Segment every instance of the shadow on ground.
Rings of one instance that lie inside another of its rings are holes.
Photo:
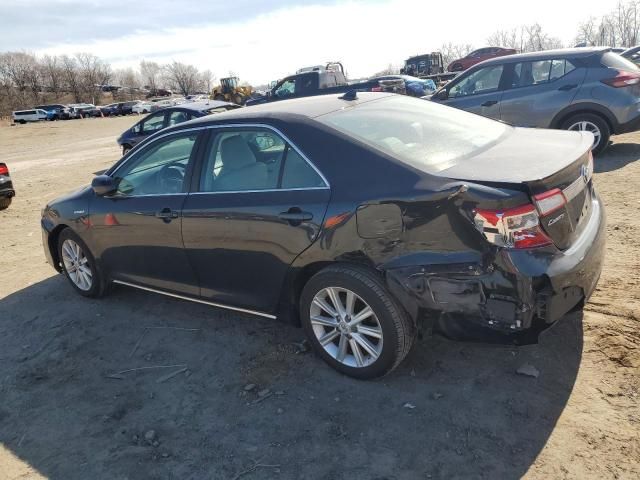
[[[328,479],[520,478],[529,468],[549,438],[574,386],[582,351],[582,316],[568,317],[544,335],[539,345],[516,348],[457,343],[437,338],[420,341],[401,367],[382,381],[360,382],[336,374],[311,353],[297,354],[293,344],[301,339],[301,330],[276,322],[244,316],[120,287],[103,300],[87,300],[76,295],[60,275],[16,292],[0,301],[0,442],[18,458],[50,479],[201,478],[232,478],[249,469],[243,478]],[[539,378],[517,376],[514,371],[526,362],[540,370]],[[181,367],[126,370],[167,365],[186,365]],[[167,373],[189,369],[168,379]],[[252,391],[244,391],[247,384],[257,385]]]
[[[626,166],[627,165],[636,161],[640,158],[640,144],[636,143],[613,143],[606,149],[602,155],[596,157],[594,164],[594,169],[596,173],[603,173],[617,170]]]

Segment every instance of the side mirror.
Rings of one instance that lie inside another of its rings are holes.
[[[101,175],[94,177],[91,186],[97,196],[103,196],[113,192],[116,190],[116,184],[115,180],[111,177],[107,175]]]
[[[443,88],[443,89],[435,93],[433,97],[436,100],[447,100],[449,97],[448,90],[445,88]]]

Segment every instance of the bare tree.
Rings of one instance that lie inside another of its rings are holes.
[[[164,72],[167,83],[171,89],[179,91],[183,95],[187,95],[196,91],[200,82],[201,76],[196,67],[186,64],[174,61],[172,63],[164,66]]]
[[[103,86],[109,82],[111,75],[110,66],[99,58],[91,53],[76,53],[76,58],[78,73],[82,87],[82,91],[85,97],[90,98],[92,103],[96,103],[96,98],[99,98]]]
[[[444,65],[448,65],[453,61],[464,57],[474,50],[473,45],[469,44],[455,44],[451,42],[444,44],[440,47],[440,51],[443,56]]]
[[[118,83],[121,88],[122,93],[132,99],[135,93],[140,86],[140,81],[139,74],[130,67],[124,69],[116,70],[113,75],[114,80]]]
[[[159,87],[158,81],[159,82],[162,72],[162,67],[158,63],[142,60],[140,63],[140,72],[144,86],[150,90],[154,95]]]
[[[640,0],[618,1],[615,9],[608,14],[604,15],[599,19],[592,17],[579,25],[575,43],[593,46],[629,47],[637,45],[640,41]]]
[[[63,76],[64,74],[60,59],[55,56],[45,55],[41,61],[41,73],[46,90],[50,91],[54,96],[55,100],[58,100],[62,91],[63,81],[64,81]]]
[[[77,64],[74,58],[67,55],[62,55],[60,58],[64,82],[66,86],[67,91],[72,94],[75,102],[78,103],[82,101],[81,94],[82,96],[82,90],[80,78],[79,79]]]
[[[563,46],[561,40],[546,33],[540,24],[534,23],[535,24],[525,25],[509,30],[498,30],[488,37],[487,42],[492,46],[498,46],[515,49],[521,52],[529,52],[560,48]]]
[[[508,48],[514,49],[519,51],[523,51],[522,36],[522,27],[520,27],[507,30],[499,30],[495,32],[487,38],[487,43],[492,46]]]
[[[202,88],[201,89],[210,94],[212,90],[212,86],[216,78],[212,71],[207,69],[201,73],[201,84]]]

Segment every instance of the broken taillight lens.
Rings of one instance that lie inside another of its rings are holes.
[[[551,239],[540,229],[538,212],[534,205],[528,204],[524,206],[502,210],[474,209],[474,222],[476,227],[488,241],[498,246],[519,249],[539,247],[551,244]]]

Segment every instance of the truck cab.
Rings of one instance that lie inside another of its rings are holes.
[[[255,104],[300,97],[318,95],[326,93],[333,93],[336,87],[346,87],[348,84],[342,65],[338,63],[331,63],[324,67],[312,67],[301,69],[298,73],[286,77],[277,82],[275,86],[267,93],[266,97],[255,98],[247,102],[247,105]]]

